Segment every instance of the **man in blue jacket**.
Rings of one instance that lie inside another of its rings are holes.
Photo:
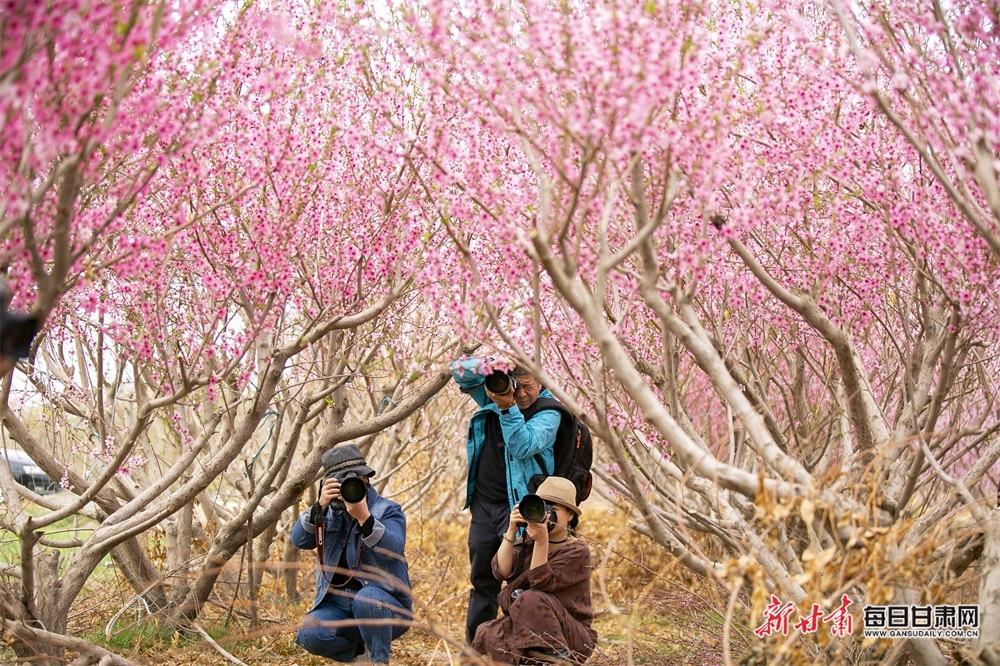
[[[317,567],[315,599],[297,634],[296,642],[310,653],[342,662],[349,662],[359,658],[378,664],[388,664],[391,641],[405,633],[412,618],[412,601],[405,550],[406,522],[401,506],[381,496],[370,485],[370,477],[376,473],[368,466],[357,445],[348,444],[335,447],[323,454],[324,481],[318,502],[301,516],[292,529],[291,540],[300,549],[317,549],[320,563]],[[346,499],[341,493],[343,483]]]
[[[501,584],[493,574],[491,562],[507,529],[511,510],[528,491],[528,485],[532,476],[552,471],[554,463],[553,449],[561,418],[559,412],[551,409],[538,410],[535,402],[540,397],[554,397],[526,369],[517,367],[504,358],[489,359],[463,357],[452,364],[453,377],[463,392],[471,396],[480,408],[471,418],[467,437],[468,471],[466,508],[471,508],[471,523],[468,540],[471,586],[466,624],[466,641],[471,644],[480,625],[496,618]],[[483,383],[487,374],[508,371],[515,380],[505,393],[499,394],[488,391]],[[539,458],[547,469],[540,469]]]

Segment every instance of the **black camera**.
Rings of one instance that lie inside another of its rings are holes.
[[[533,494],[529,494],[523,497],[519,505],[519,510],[522,517],[526,520],[533,523],[541,523],[548,520],[551,510],[549,504],[543,499],[537,495]]]
[[[368,489],[363,477],[352,471],[350,471],[342,476],[332,473],[328,474],[325,478],[337,478],[340,482],[340,494],[342,499],[333,499],[330,506],[335,509],[346,510],[345,502],[353,504],[362,501],[367,495]]]
[[[499,371],[495,371],[485,376],[484,381],[485,388],[491,392],[497,394],[505,394],[513,387],[515,394],[519,388],[519,383],[513,374]]]

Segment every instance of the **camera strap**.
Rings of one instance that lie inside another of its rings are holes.
[[[519,552],[518,552],[516,561],[511,574],[511,580],[512,580],[523,573],[523,569],[525,565],[527,553],[526,540],[523,540]]]
[[[360,568],[365,545],[363,538],[360,542],[358,557],[357,562],[353,568],[347,568],[350,574],[344,582],[336,583],[332,582],[340,570],[339,562],[334,566],[334,570],[332,574],[328,572],[324,562],[325,542],[325,517],[319,524],[317,532],[317,551],[318,565],[323,573],[324,578],[328,586],[334,588],[343,588],[348,586],[355,578],[357,572]],[[354,529],[356,521],[350,519],[349,529],[345,546],[345,559],[347,546],[350,541],[351,533]]]
[[[311,508],[312,513],[311,517],[313,525],[318,528],[316,533],[317,545],[318,549],[321,555],[322,553],[324,543],[325,521],[325,513],[321,505],[317,502]]]

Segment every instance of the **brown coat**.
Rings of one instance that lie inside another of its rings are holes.
[[[515,570],[498,596],[504,616],[480,626],[475,637],[474,648],[500,662],[515,664],[526,650],[546,647],[568,649],[579,664],[583,662],[592,654],[597,642],[596,632],[591,628],[593,613],[590,594],[591,559],[589,547],[582,540],[574,540],[550,554],[548,562],[534,569],[529,569],[534,542],[516,545],[514,549]],[[497,560],[494,556],[493,570],[498,579],[504,579],[497,573]]]

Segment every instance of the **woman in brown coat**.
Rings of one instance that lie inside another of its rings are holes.
[[[597,634],[591,627],[593,616],[590,592],[591,559],[589,547],[573,533],[581,513],[575,502],[576,488],[569,480],[559,477],[549,477],[539,487],[535,495],[546,501],[547,517],[538,522],[527,521],[520,513],[524,500],[512,510],[508,528],[493,562],[493,572],[498,579],[507,581],[498,598],[503,613],[501,617],[480,626],[475,636],[473,647],[498,662],[511,664],[565,661],[582,664],[592,654],[597,641]],[[519,526],[527,526],[524,539],[515,539]]]

